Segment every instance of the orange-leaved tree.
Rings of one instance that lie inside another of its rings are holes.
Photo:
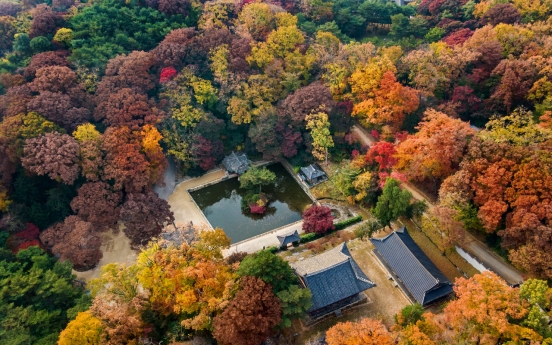
[[[373,95],[362,99],[359,103],[355,104],[352,115],[360,117],[362,123],[366,125],[370,124],[381,125],[386,125],[394,130],[398,130],[402,124],[406,115],[416,110],[419,105],[419,96],[417,91],[403,85],[397,81],[395,76],[392,71],[388,71],[383,74],[379,87],[373,91]]]
[[[539,341],[543,338],[532,330],[516,324],[528,314],[528,303],[520,297],[519,289],[508,286],[506,282],[492,272],[484,272],[469,279],[461,278],[456,279],[454,290],[458,298],[448,304],[444,311],[447,323],[454,333],[454,338],[459,342],[463,342],[483,344],[494,344],[510,340],[515,341],[521,341],[521,339],[527,339]]]
[[[410,136],[397,147],[397,152],[396,157],[398,160],[396,167],[399,171],[406,173],[410,179],[421,180],[429,179],[438,180],[443,179],[455,172],[459,167],[459,165],[467,149],[470,138],[475,134],[475,131],[469,127],[469,124],[458,119],[454,119],[443,113],[431,109],[426,111],[424,119],[417,127],[419,131],[414,135]]]
[[[390,345],[395,344],[391,334],[380,320],[374,320],[369,318],[365,318],[357,322],[351,322],[339,323],[328,330],[326,336],[326,340],[329,345]]]

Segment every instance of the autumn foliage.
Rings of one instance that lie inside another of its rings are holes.
[[[249,277],[243,277],[240,286],[240,290],[221,315],[216,317],[213,322],[214,326],[214,336],[220,344],[227,345],[235,344],[254,345],[261,343],[271,332],[272,328],[276,326],[281,320],[281,305],[279,300],[272,292],[272,287],[259,278]]]
[[[86,270],[95,266],[103,256],[99,248],[101,243],[95,229],[91,223],[82,220],[76,216],[68,216],[63,223],[58,223],[47,229],[40,234],[40,239],[54,254],[59,255],[61,260],[70,260],[78,270]]]
[[[379,320],[363,319],[357,322],[339,323],[326,332],[328,345],[337,344],[397,344],[405,345],[410,344],[422,344],[427,345],[468,343],[495,344],[499,341],[520,342],[522,338],[539,344],[543,339],[541,334],[547,335],[539,325],[544,314],[530,316],[529,307],[542,300],[547,290],[545,281],[529,281],[521,286],[521,294],[519,288],[513,288],[495,274],[490,272],[485,272],[469,278],[457,278],[455,284],[456,299],[447,304],[442,314],[434,314],[416,306],[408,306],[396,315],[396,323],[389,332]]]
[[[366,318],[356,322],[351,322],[339,323],[328,330],[325,338],[329,345],[391,345],[395,343],[391,335],[381,321]]]
[[[439,236],[435,242],[443,252],[465,241],[467,231],[483,233],[506,253],[510,262],[530,277],[552,278],[551,154],[552,146],[551,0],[422,0],[401,7],[392,1],[283,1],[99,0],[26,0],[0,2],[0,235],[10,250],[37,258],[40,245],[67,267],[71,261],[77,270],[93,269],[101,257],[101,232],[120,227],[135,247],[147,251],[135,265],[109,265],[93,289],[93,307],[73,322],[64,337],[78,343],[81,331],[103,344],[136,344],[150,337],[153,342],[174,343],[188,340],[194,333],[212,331],[215,319],[221,330],[214,330],[222,343],[259,343],[272,332],[274,322],[281,328],[304,314],[309,294],[299,288],[289,264],[261,255],[226,264],[219,250],[228,244],[219,231],[207,232],[208,240],[192,235],[170,241],[191,227],[175,223],[169,204],[153,192],[174,177],[197,176],[218,166],[229,152],[246,152],[252,160],[288,160],[292,167],[303,167],[323,159],[330,180],[313,188],[313,194],[371,208],[384,225],[401,215],[419,215],[420,227]],[[545,303],[537,305],[496,283],[495,278],[477,278],[457,284],[459,299],[450,303],[463,315],[429,314],[394,331],[391,338],[400,345],[517,342],[523,337],[542,343],[528,328],[547,338],[540,311],[550,313]],[[33,310],[12,308],[9,300],[4,308],[14,322],[1,320],[0,344],[23,339],[29,343],[54,342],[58,331],[81,310],[58,310],[36,318]],[[331,211],[314,205],[304,213],[304,231],[324,234],[333,229]],[[428,211],[399,186],[407,182],[438,199]],[[244,205],[259,217],[267,216],[266,194]],[[265,285],[242,282],[252,275],[270,285],[283,310],[278,314]],[[376,321],[344,326],[341,336],[355,335],[355,327],[381,331]],[[267,302],[274,314],[267,315],[246,299],[244,291]],[[265,324],[240,324],[238,319],[226,320],[222,315],[258,316]],[[502,297],[488,302],[489,285]],[[477,312],[468,307],[471,302],[483,305]],[[247,310],[232,301],[238,294]],[[18,261],[6,250],[6,263]],[[48,329],[48,340],[38,333]],[[492,308],[492,317],[480,311]]]
[[[318,234],[323,234],[329,231],[334,229],[333,220],[333,216],[329,207],[323,206],[314,205],[303,212],[303,230],[308,233],[310,232],[314,232]]]

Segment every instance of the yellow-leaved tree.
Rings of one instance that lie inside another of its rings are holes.
[[[231,242],[222,230],[218,228],[214,230],[203,229],[199,233],[199,241],[192,245],[185,243],[179,248],[172,246],[162,248],[157,245],[150,246],[139,255],[137,262],[138,271],[137,276],[141,286],[149,292],[149,300],[154,311],[162,315],[179,315],[185,328],[198,331],[212,329],[212,318],[222,311],[226,306],[233,293],[234,281],[236,277],[231,266],[227,264],[222,257],[221,250],[228,247]]]
[[[95,141],[99,140],[100,134],[100,133],[93,124],[89,123],[84,123],[86,124],[79,125],[72,134],[72,135],[77,141],[81,142],[91,140],[91,141]]]
[[[99,319],[94,316],[88,311],[84,312],[80,312],[77,316],[75,320],[71,321],[61,333],[59,338],[58,345],[95,345],[100,344],[103,328]]]
[[[306,127],[310,132],[313,139],[313,146],[312,153],[314,157],[320,160],[325,160],[326,166],[328,162],[328,148],[335,146],[329,129],[330,125],[327,114],[322,112],[308,114],[305,119],[307,123]]]

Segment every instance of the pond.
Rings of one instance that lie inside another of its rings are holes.
[[[263,187],[262,191],[268,195],[270,201],[265,215],[257,215],[242,211],[241,206],[241,199],[246,195],[246,190],[239,188],[240,184],[237,178],[226,180],[190,193],[193,198],[212,226],[222,228],[230,239],[235,243],[286,225],[301,220],[303,210],[313,202],[288,172],[279,162],[266,167],[277,175],[276,183],[271,186]]]

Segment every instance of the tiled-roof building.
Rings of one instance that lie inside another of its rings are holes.
[[[325,172],[315,165],[313,164],[312,164],[308,166],[300,168],[300,176],[301,176],[303,180],[305,180],[312,185],[315,185],[328,179],[325,173]]]
[[[251,161],[247,157],[246,153],[239,153],[237,154],[233,152],[224,158],[222,162],[228,172],[233,173],[242,174],[246,172],[249,168]]]
[[[294,232],[287,234],[281,236],[277,235],[277,239],[279,240],[280,244],[281,247],[286,246],[293,243],[293,242],[297,242],[301,239],[299,235],[297,230],[294,231]]]
[[[375,285],[363,272],[351,256],[349,251],[347,245],[344,243],[328,251],[310,258],[290,264],[305,286],[311,290],[313,306],[306,312],[311,319],[316,319],[331,313],[337,312],[345,307],[363,300],[365,296],[362,292],[375,286]]]
[[[405,226],[381,239],[370,239],[375,247],[374,252],[379,259],[386,267],[407,293],[416,301],[424,306],[447,296],[453,292],[453,285],[433,263],[414,241],[409,234]]]

